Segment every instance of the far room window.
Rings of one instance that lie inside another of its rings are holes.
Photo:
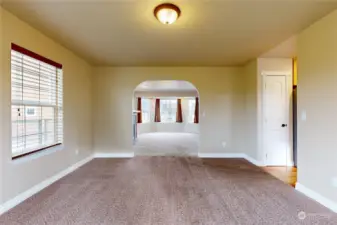
[[[12,158],[14,159],[32,153],[46,149],[53,146],[59,145],[63,143],[63,90],[62,65],[54,62],[46,58],[14,44],[12,44],[11,57],[11,71],[12,111],[11,115],[12,131]]]
[[[153,112],[153,99],[147,98],[142,98],[142,123],[150,123],[152,120],[153,115],[152,110]]]
[[[174,123],[176,122],[177,104],[177,99],[161,99],[160,102],[161,118],[161,122],[166,123]]]
[[[188,107],[187,112],[187,122],[190,123],[194,123],[195,111],[196,102],[195,98],[186,98],[187,103]]]

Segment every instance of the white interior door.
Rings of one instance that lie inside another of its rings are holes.
[[[289,98],[288,93],[287,80],[286,76],[266,76],[264,80],[264,106],[263,104],[264,112],[264,144],[266,156],[266,164],[269,166],[286,166],[289,156],[289,149],[290,145],[289,132],[290,132],[289,125]]]

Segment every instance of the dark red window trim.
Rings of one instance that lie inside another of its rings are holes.
[[[59,144],[56,144],[49,146],[39,149],[29,152],[19,155],[12,157],[12,161],[13,160],[24,157],[29,155],[34,154],[38,152],[39,152],[49,149],[49,148],[57,146],[62,145],[62,143],[57,143]]]
[[[16,51],[33,58],[37,60],[41,61],[45,63],[56,67],[57,68],[62,69],[62,64],[56,62],[52,60],[40,55],[22,47],[17,45],[13,43],[11,45],[11,49]]]

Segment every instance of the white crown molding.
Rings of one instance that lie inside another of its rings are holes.
[[[296,190],[302,193],[312,199],[316,201],[324,206],[328,208],[334,212],[337,213],[337,203],[329,199],[314,191],[301,184],[297,182],[296,185]]]
[[[2,205],[0,207],[0,215],[6,212],[24,201],[30,197],[34,195],[44,189],[58,180],[64,177],[90,161],[94,158],[91,154],[90,156],[78,162],[64,170],[57,174],[47,179],[36,185],[24,192],[9,200]]]

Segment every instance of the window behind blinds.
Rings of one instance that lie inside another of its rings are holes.
[[[186,115],[187,113],[187,122],[190,123],[194,123],[195,113],[196,102],[195,98],[186,98],[185,101],[187,101],[188,107],[186,110],[187,111]]]
[[[63,111],[62,69],[62,65],[55,63],[50,60],[29,51],[13,44],[11,52],[11,70],[12,104],[12,159],[20,156],[45,149],[52,146],[62,144],[63,140]]]
[[[161,121],[163,123],[174,123],[176,122],[177,104],[177,99],[161,99],[160,102]]]
[[[148,98],[142,98],[142,123],[151,123],[149,122],[154,121],[154,117],[155,103],[154,99]]]

